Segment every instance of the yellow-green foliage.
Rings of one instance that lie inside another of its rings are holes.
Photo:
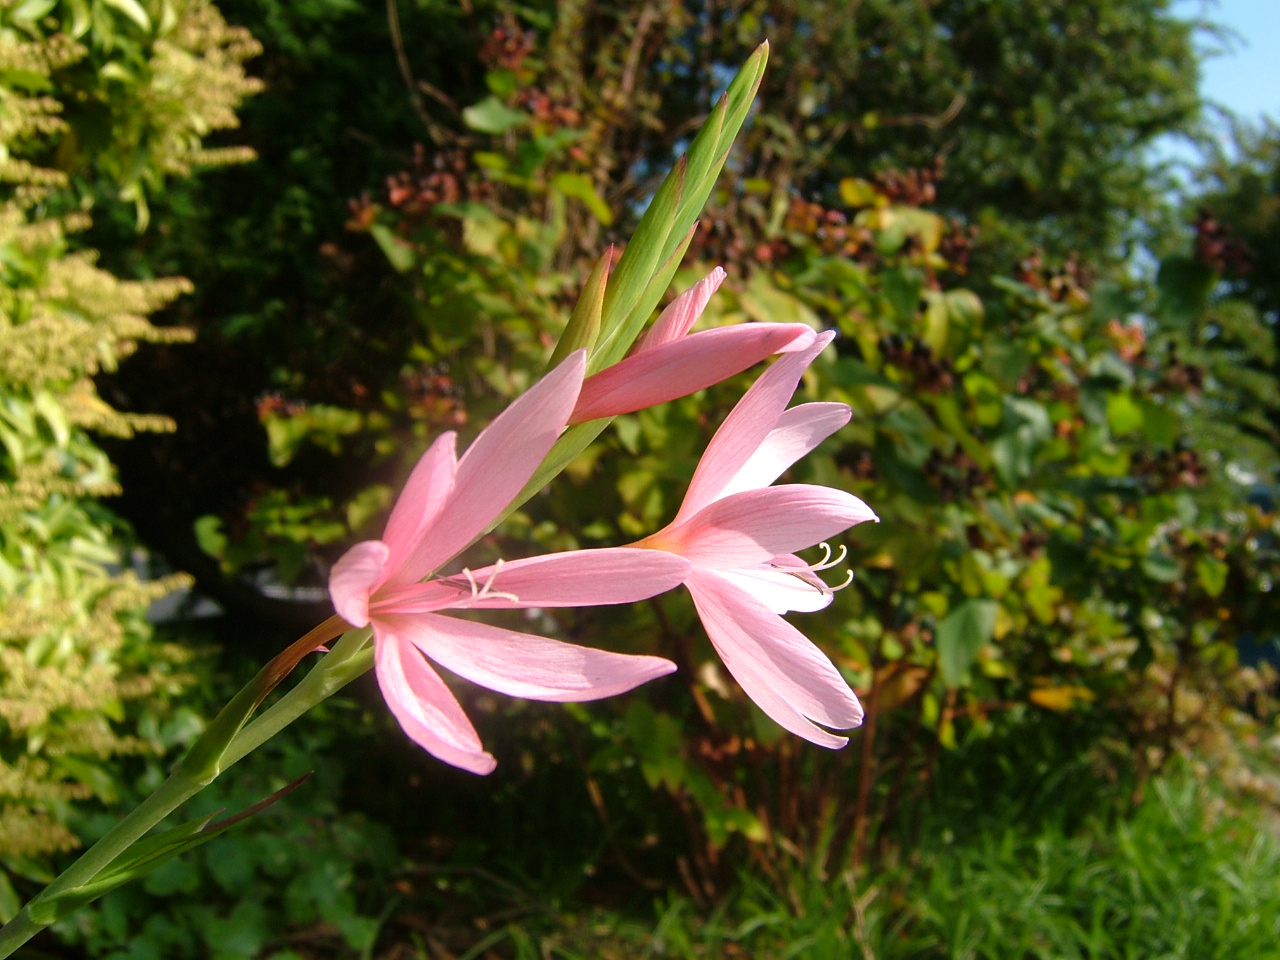
[[[155,23],[119,22],[121,6],[98,4],[87,23],[68,23],[84,5],[58,4],[35,24],[19,16],[31,4],[0,3],[0,864],[14,872],[39,872],[38,857],[78,843],[64,824],[70,803],[94,796],[110,801],[117,789],[112,757],[161,749],[153,733],[169,696],[183,685],[181,648],[155,643],[144,615],[148,605],[184,582],[181,576],[143,584],[129,568],[110,518],[93,500],[118,490],[112,465],[88,431],[119,436],[174,428],[166,418],[115,411],[98,395],[92,377],[112,368],[141,342],[187,340],[187,331],[157,328],[146,317],[190,288],[184,279],[125,282],[96,266],[95,252],[75,249],[69,238],[89,224],[85,213],[54,216],[47,212],[70,182],[66,172],[42,163],[114,177],[124,193],[140,201],[140,184],[159,185],[166,174],[186,174],[194,164],[244,159],[240,154],[203,150],[203,134],[235,125],[234,106],[256,87],[239,66],[257,47],[245,32],[228,27],[210,4],[164,3]],[[92,102],[97,98],[114,120],[108,152],[75,154],[82,144],[62,117],[64,104]],[[0,869],[0,915],[13,893]],[[93,62],[97,88],[86,89],[83,62]],[[118,54],[115,71],[102,63],[104,50]]]

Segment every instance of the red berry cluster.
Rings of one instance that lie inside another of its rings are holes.
[[[945,161],[942,156],[937,156],[930,167],[908,169],[904,171],[893,169],[877,173],[874,178],[877,189],[883,195],[894,205],[916,207],[931,206],[937,201],[937,185],[944,173]]]
[[[1232,235],[1230,228],[1219,222],[1208,208],[1201,208],[1194,225],[1195,235],[1194,255],[1197,260],[1208,265],[1218,274],[1224,276],[1239,277],[1252,271],[1254,264],[1254,255],[1247,245]]]
[[[1085,265],[1072,253],[1062,265],[1052,267],[1046,264],[1043,251],[1038,250],[1019,262],[1015,275],[1016,279],[1035,290],[1045,291],[1054,302],[1076,301],[1086,303],[1089,299],[1089,292],[1095,279],[1093,270]]]
[[[982,469],[967,453],[957,448],[951,455],[944,455],[936,448],[922,466],[922,471],[926,480],[939,494],[943,503],[951,503],[963,496],[967,498],[972,491],[991,487],[993,482],[990,473]]]
[[[442,203],[456,203],[463,200],[482,201],[492,191],[488,181],[471,175],[466,154],[462,150],[448,149],[428,155],[422,144],[415,144],[412,164],[409,169],[393,174],[387,178],[387,202],[390,207],[410,218],[419,220],[428,216],[436,205]]]
[[[513,19],[495,26],[486,39],[479,54],[481,62],[490,69],[519,70],[528,56],[533,52],[536,44],[536,34],[532,31],[521,30]]]
[[[1198,487],[1204,482],[1208,470],[1194,450],[1188,449],[1180,442],[1174,450],[1163,449],[1153,456],[1143,452],[1137,453],[1132,462],[1133,473],[1144,480],[1154,489],[1162,491]]]
[[[438,427],[458,428],[466,424],[468,417],[463,400],[463,391],[450,374],[446,364],[436,365],[400,373],[400,394],[406,401],[406,411],[415,422],[430,424],[434,429]]]

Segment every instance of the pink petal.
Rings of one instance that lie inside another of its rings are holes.
[[[562,431],[578,397],[585,366],[585,351],[576,351],[505,409],[472,443],[457,465],[452,494],[433,526],[415,549],[411,569],[420,576],[438,567],[472,542],[520,491],[539,466]]]
[[[773,428],[758,448],[719,493],[717,499],[740,491],[765,487],[771,484],[794,463],[812,451],[825,439],[849,422],[851,409],[843,403],[807,403],[784,411]]]
[[[453,490],[457,464],[455,451],[457,435],[451,431],[439,436],[419,460],[397,500],[387,523],[383,538],[390,550],[389,564],[392,570],[389,580],[394,584],[416,582],[431,572],[432,566],[423,563],[430,560],[425,551],[416,551],[443,510]]]
[[[628,603],[648,598],[679,586],[691,570],[687,559],[658,550],[622,547],[566,552],[512,561],[474,571],[471,578],[482,588],[487,582],[492,590],[518,598],[513,602],[498,596],[483,598],[460,597],[453,607],[562,607]],[[445,581],[470,593],[470,584],[456,576]]]
[[[798,342],[807,342],[816,335],[803,324],[746,323],[704,331],[637,353],[590,377],[584,382],[581,396],[569,422],[576,423],[627,413],[669,401],[703,389],[740,372]]]
[[[370,596],[385,579],[390,551],[386,544],[380,541],[364,541],[354,545],[333,565],[329,580],[329,590],[336,612],[353,627],[363,627],[369,623],[369,608]]]
[[[843,746],[847,741],[815,726],[811,721],[842,730],[860,725],[864,711],[851,689],[826,655],[794,627],[716,573],[698,570],[686,581],[707,634],[729,670],[761,709],[787,730],[828,748]]]
[[[770,565],[760,567],[730,570],[718,570],[718,574],[752,596],[773,613],[780,614],[796,611],[803,612],[815,612],[829,606],[835,594],[813,574],[800,571],[789,572]]]
[[[627,655],[598,650],[464,620],[436,616],[387,618],[388,626],[414,643],[422,652],[447,669],[477,684],[512,696],[556,702],[574,702],[594,700],[619,694],[677,669],[672,662],[656,657]]]
[[[677,524],[718,498],[726,486],[751,458],[777,424],[806,369],[834,337],[834,332],[824,332],[803,349],[783,356],[761,375],[729,414],[709,444],[695,473],[676,519]]]
[[[726,277],[725,270],[717,266],[709,275],[679,296],[665,309],[636,348],[636,353],[679,340],[687,334],[704,310],[710,299]]]
[[[683,523],[669,527],[648,539],[648,545],[684,555],[697,567],[724,569],[751,567],[821,542],[858,523],[878,518],[860,499],[842,491],[815,485],[783,485],[741,492],[716,501]]]
[[[427,751],[445,762],[477,774],[489,774],[497,763],[484,749],[479,737],[454,695],[413,646],[380,621],[375,627],[375,666],[377,678],[385,700],[407,735]],[[424,623],[434,618],[423,617],[419,620]]]

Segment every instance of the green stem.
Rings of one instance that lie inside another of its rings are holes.
[[[314,707],[371,669],[374,662],[370,628],[347,632],[334,646],[331,652],[291,690],[239,733],[227,748],[222,758],[224,768],[236,762]]]
[[[138,840],[192,796],[208,785],[221,773],[299,717],[373,667],[370,629],[348,631],[306,677],[255,721],[247,725],[230,741],[213,769],[193,770],[185,758],[165,782],[35,897],[12,920],[0,929],[0,960],[7,957],[47,926],[31,918],[31,908],[42,900],[89,883]],[[199,740],[187,757],[201,748]]]

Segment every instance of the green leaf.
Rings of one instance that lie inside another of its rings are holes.
[[[401,273],[409,271],[414,265],[415,255],[413,247],[395,234],[387,226],[380,224],[374,224],[369,228],[371,234],[394,269]]]
[[[976,339],[981,331],[985,312],[982,300],[972,291],[965,289],[956,289],[942,295],[948,315],[950,334],[944,352],[945,356],[953,357],[960,353],[963,348]]]
[[[214,558],[221,558],[226,550],[228,542],[221,519],[214,515],[202,515],[193,524],[194,531],[198,544],[203,552]]]
[[[551,186],[565,195],[582,201],[601,224],[607,227],[613,223],[614,217],[613,212],[596,191],[590,179],[585,174],[565,172],[556,175],[552,180]]]
[[[137,841],[88,883],[47,896],[38,896],[29,903],[27,910],[32,920],[41,925],[48,925],[130,881],[148,873],[177,856],[201,845],[280,800],[310,778],[310,772],[235,815],[213,822],[216,812]]]
[[[32,24],[45,16],[56,6],[57,0],[24,0],[13,8],[10,17],[14,22],[27,25]]]
[[[1112,393],[1107,400],[1107,409],[1106,413],[1108,424],[1113,434],[1120,436],[1136,431],[1143,426],[1144,418],[1143,410],[1128,393]]]
[[[101,0],[105,5],[114,9],[126,16],[144,31],[149,33],[152,27],[150,17],[144,8],[135,0]]]
[[[844,178],[839,183],[839,193],[842,201],[849,207],[858,208],[878,205],[882,196],[871,182],[858,178]]]
[[[970,598],[961,603],[938,624],[936,639],[939,666],[942,678],[948,687],[957,687],[964,681],[981,648],[993,638],[998,606],[994,600]]]
[[[1142,559],[1141,566],[1147,577],[1160,583],[1171,583],[1180,579],[1182,575],[1182,570],[1175,558],[1167,554],[1153,552]]]
[[[7,872],[0,872],[0,924],[7,923],[16,915],[21,908],[21,901],[8,878]]]
[[[589,355],[594,348],[600,332],[601,314],[613,249],[611,245],[594,267],[585,285],[564,332],[558,342],[548,366],[552,369],[576,349],[586,349]]]
[[[1230,567],[1224,562],[1209,556],[1202,556],[1196,560],[1195,568],[1197,579],[1207,595],[1212,598],[1217,598],[1225,588]]]
[[[487,134],[500,135],[520,124],[527,122],[528,116],[522,112],[509,108],[496,97],[490,96],[476,104],[466,108],[462,112],[463,121],[469,128]]]
[[[1162,261],[1157,276],[1156,285],[1160,294],[1159,309],[1165,319],[1181,326],[1186,326],[1198,317],[1204,309],[1217,278],[1211,267],[1200,261],[1184,256],[1171,256]]]
[[[55,442],[59,448],[65,448],[70,441],[70,427],[64,410],[51,393],[41,390],[36,393],[33,399],[34,408],[50,426],[55,438]]]
[[[791,293],[779,288],[766,270],[754,270],[740,299],[743,309],[750,318],[759,322],[803,323],[819,330],[823,327],[820,318],[801,300]]]
[[[912,268],[906,267],[885,270],[882,276],[883,293],[900,324],[907,325],[912,321],[918,308],[924,280],[922,273]]]

